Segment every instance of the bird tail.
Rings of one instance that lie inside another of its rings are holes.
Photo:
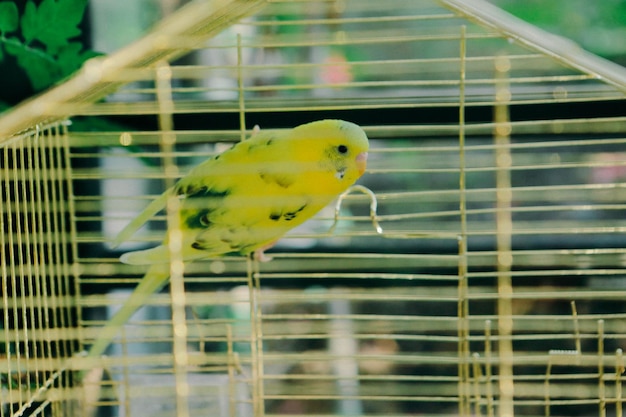
[[[168,279],[170,271],[170,267],[169,263],[152,264],[143,278],[128,299],[100,331],[97,338],[91,346],[87,354],[88,357],[94,357],[101,356],[105,351],[109,345],[115,338],[123,326],[138,309],[145,304],[151,295],[161,289]]]
[[[118,246],[123,242],[127,241],[141,226],[165,207],[168,198],[174,190],[170,188],[153,201],[138,215],[122,229],[111,243],[111,247],[114,248]]]
[[[169,263],[170,259],[170,251],[168,247],[164,245],[160,245],[153,248],[143,250],[128,252],[121,255],[120,260],[123,263],[131,265],[148,265]]]

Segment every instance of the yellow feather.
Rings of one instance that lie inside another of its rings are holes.
[[[363,130],[355,124],[339,120],[323,120],[302,125],[283,133],[260,132],[218,156],[201,163],[151,204],[122,230],[113,243],[116,245],[127,239],[148,220],[163,208],[168,197],[174,195],[181,199],[180,221],[183,238],[182,256],[186,262],[231,253],[246,255],[263,249],[283,236],[286,232],[308,220],[354,183],[363,173],[369,145],[367,137]],[[125,254],[120,258],[124,263],[153,265],[126,304],[111,320],[89,352],[92,356],[101,355],[120,328],[152,292],[158,291],[167,280],[166,266],[169,259],[166,238],[161,246]]]

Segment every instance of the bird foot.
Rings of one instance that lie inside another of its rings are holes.
[[[272,257],[265,254],[264,252],[269,249],[275,245],[277,241],[273,241],[257,249],[253,252],[253,259],[257,260],[259,262],[268,262],[272,260],[273,259]]]
[[[273,259],[272,257],[265,254],[263,250],[256,250],[253,254],[253,258],[259,262],[263,262],[263,263],[271,261]]]

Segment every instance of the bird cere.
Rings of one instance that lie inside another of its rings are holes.
[[[368,139],[363,129],[356,124],[340,120],[322,120],[301,125],[281,133],[260,131],[247,140],[238,143],[228,150],[201,163],[149,205],[119,233],[112,245],[116,246],[127,240],[147,221],[165,207],[168,198],[175,196],[181,200],[179,213],[182,236],[182,261],[192,261],[228,254],[252,255],[261,261],[266,259],[263,253],[287,232],[312,217],[355,183],[365,171],[369,146]],[[102,330],[88,352],[89,356],[99,356],[104,352],[121,327],[148,298],[165,284],[169,277],[169,252],[167,238],[160,245],[154,248],[126,253],[119,258],[124,263],[136,265],[149,265],[148,271],[128,299]]]

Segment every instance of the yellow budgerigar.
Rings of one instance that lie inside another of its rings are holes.
[[[323,120],[302,125],[280,133],[260,131],[247,140],[238,143],[230,149],[198,165],[152,203],[123,229],[112,244],[117,245],[131,237],[144,223],[164,208],[169,197],[174,196],[180,200],[179,221],[182,234],[182,257],[185,262],[233,253],[244,255],[254,254],[259,259],[263,259],[263,250],[271,246],[287,232],[313,216],[354,183],[365,171],[369,144],[366,134],[358,125],[340,120]],[[159,247],[123,254],[120,261],[134,265],[150,265],[146,274],[129,298],[101,331],[88,352],[89,356],[98,356],[102,354],[124,324],[140,306],[166,283],[169,276],[169,250],[167,237]]]

